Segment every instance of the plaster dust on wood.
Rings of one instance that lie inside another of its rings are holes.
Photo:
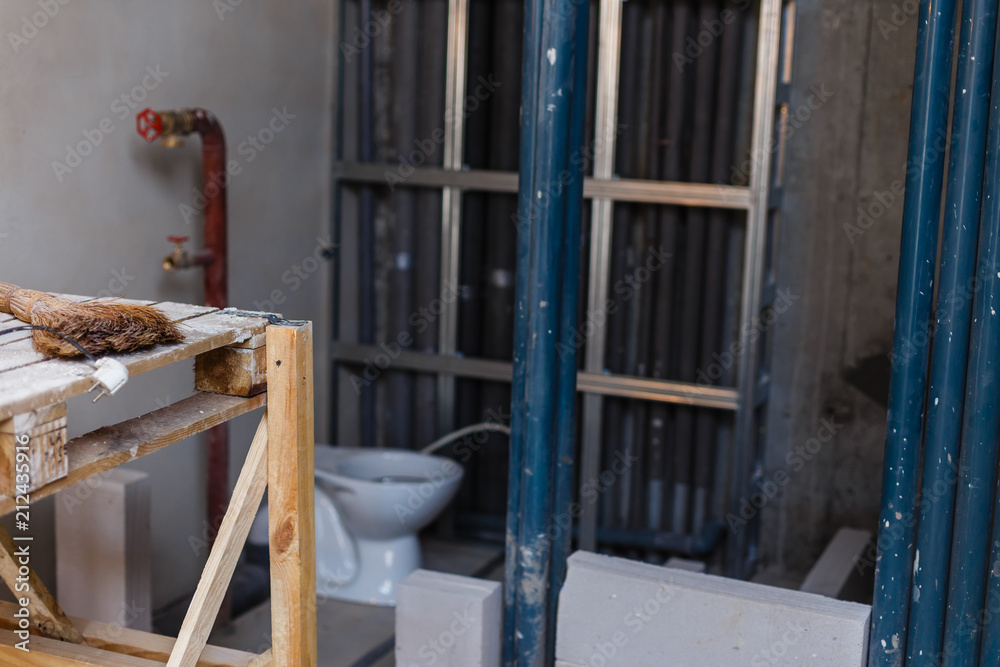
[[[158,344],[181,341],[183,336],[176,325],[167,315],[153,306],[111,301],[78,302],[57,297],[47,293],[18,287],[9,283],[0,282],[0,310],[13,314],[23,322],[45,328],[32,331],[32,337],[40,352],[58,356],[73,357],[81,355],[80,346],[93,355],[142,349]]]
[[[69,463],[69,471],[67,476],[49,484],[31,495],[35,501],[136,458],[148,455],[230,419],[262,407],[267,404],[267,395],[263,394],[250,398],[233,397],[217,394],[199,393],[143,416],[105,427],[69,441],[66,446]],[[14,510],[14,499],[0,494],[0,517]]]
[[[241,346],[262,336],[268,320],[226,314],[204,307],[181,304],[164,303],[159,305],[165,313],[177,319],[184,331],[185,342],[158,346],[149,349],[115,356],[133,376],[218,348],[234,344]],[[93,369],[91,364],[76,360],[47,360],[10,370],[4,370],[4,354],[0,345],[0,419],[44,404],[57,402],[86,392],[91,389]]]

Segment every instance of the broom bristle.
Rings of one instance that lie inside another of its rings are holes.
[[[159,310],[151,306],[130,304],[64,302],[56,306],[36,307],[31,314],[31,323],[56,329],[81,344],[91,354],[98,355],[116,352],[128,352],[159,344],[181,341],[184,337],[178,326]],[[80,355],[78,349],[54,333],[36,330],[32,333],[34,341],[39,350],[47,354],[70,357]]]

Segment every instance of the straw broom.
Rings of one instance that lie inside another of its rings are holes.
[[[24,289],[8,283],[0,282],[0,312],[10,313],[27,324],[46,327],[55,331],[37,330],[32,331],[34,343],[42,353],[73,358],[81,354],[80,350],[60,335],[73,339],[89,353],[95,355],[132,351],[159,344],[179,341],[184,338],[178,327],[161,311],[151,306],[102,302],[78,303],[39,291]]]

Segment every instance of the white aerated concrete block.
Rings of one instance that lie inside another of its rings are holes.
[[[863,599],[864,592],[870,594],[874,584],[861,575],[862,570],[857,565],[874,543],[871,532],[864,530],[841,528],[827,546],[802,583],[799,590],[840,599]]]
[[[664,566],[670,568],[682,569],[687,571],[703,573],[706,571],[706,564],[702,561],[695,560],[676,557],[670,557],[664,565]]]
[[[502,596],[501,583],[467,577],[423,570],[417,570],[398,584],[396,611],[396,667],[499,667],[501,659]]]
[[[134,470],[117,468],[61,491],[55,498],[56,534],[56,587],[58,601],[67,614],[148,632],[152,630],[151,526],[150,509],[151,485],[148,474]]]
[[[660,667],[664,665],[712,667],[791,665],[864,667],[866,660],[870,606],[835,600],[822,596],[578,551],[570,557],[567,577],[560,596],[556,642],[556,663],[562,667],[599,667],[621,665],[632,667]]]

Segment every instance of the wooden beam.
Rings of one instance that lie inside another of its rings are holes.
[[[195,386],[197,390],[237,396],[252,396],[266,391],[266,347],[251,349],[229,346],[206,352],[195,358]]]
[[[275,667],[315,667],[317,663],[314,497],[314,439],[312,325],[308,323],[302,326],[268,326],[267,331],[268,412],[270,425],[269,482],[269,528],[273,653]]]
[[[83,636],[73,625],[30,565],[31,551],[31,542],[25,541],[18,545],[2,526],[0,526],[0,576],[10,589],[16,599],[28,602],[19,606],[28,608],[30,622],[36,626],[45,636],[75,644],[86,644]]]
[[[0,663],[6,667],[163,667],[162,663],[146,659],[118,654],[87,646],[76,645],[43,637],[32,637],[28,646],[31,651],[25,651],[15,647],[20,640],[12,631],[0,630]]]
[[[66,452],[67,436],[67,410],[65,402],[41,407],[0,422],[0,494],[13,496],[17,493],[16,474],[19,463],[27,465],[26,483],[20,485],[28,491],[33,491],[51,482],[66,476],[68,472],[68,460]],[[18,461],[18,452],[27,457]],[[26,441],[19,441],[18,437],[26,437]]]
[[[149,414],[110,426],[103,427],[69,442],[66,446],[70,461],[68,475],[31,494],[33,501],[50,495],[129,461],[146,455],[265,405],[268,397],[265,393],[248,399],[208,393],[200,393]],[[15,506],[14,497],[1,496],[0,501],[0,516],[13,512]]]
[[[206,644],[264,492],[267,483],[268,417],[266,413],[261,420],[211,552],[168,662],[168,667],[194,667]]]
[[[70,617],[70,619],[81,632],[94,649],[153,661],[161,666],[169,660],[169,654],[176,642],[174,638],[135,630],[116,624],[108,624],[82,618]],[[232,649],[207,645],[196,667],[266,667],[270,658],[268,653],[258,655]],[[14,631],[16,625],[13,613],[18,609],[17,605],[7,602],[0,602],[0,630]],[[35,637],[32,637],[30,648],[34,651],[38,650]]]

